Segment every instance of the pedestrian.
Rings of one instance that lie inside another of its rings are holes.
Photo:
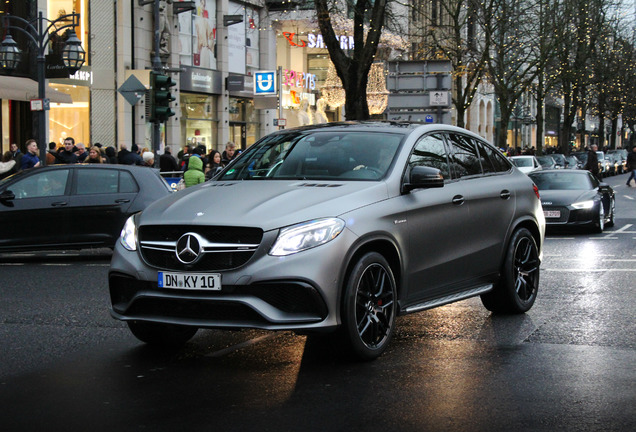
[[[626,183],[628,187],[632,187],[630,183],[632,179],[636,180],[636,145],[632,147],[632,152],[629,153],[627,158],[626,165],[627,163],[627,168],[630,172],[630,176],[628,178]]]
[[[583,169],[590,171],[594,176],[600,180],[599,171],[599,165],[598,156],[596,152],[598,150],[598,146],[596,144],[592,144],[589,151],[587,153],[587,160],[585,165]]]
[[[17,163],[13,160],[10,150],[4,153],[2,158],[2,162],[0,162],[0,179],[7,177],[12,174],[11,172]]]
[[[12,158],[16,163],[12,170],[11,169],[11,173],[15,173],[21,169],[21,159],[23,155],[20,150],[17,144],[15,143],[11,143],[10,146],[10,150],[12,157]]]
[[[75,153],[77,157],[77,162],[79,163],[83,163],[88,156],[88,154],[86,151],[85,145],[82,143],[78,143],[76,146],[77,151],[76,149]]]
[[[221,159],[222,157],[222,162],[226,167],[236,156],[236,146],[233,142],[229,141],[226,143],[226,147],[222,154]]]
[[[38,156],[38,145],[35,139],[30,139],[26,141],[27,153],[22,156],[21,163],[21,169],[23,170],[32,168],[36,168],[41,166],[41,162]]]
[[[143,152],[142,156],[143,162],[143,166],[152,167],[154,167],[154,155],[155,154],[150,151],[145,151],[147,152]]]
[[[118,160],[119,164],[128,165],[143,165],[144,163],[142,157],[138,153],[138,147],[136,144],[132,144],[131,151],[127,150],[126,144],[121,144],[121,149],[118,155]]]
[[[218,172],[222,170],[224,166],[222,163],[221,156],[220,152],[216,150],[212,150],[208,156],[209,164],[209,168],[205,174],[206,180],[209,180],[215,176]]]
[[[52,165],[56,162],[57,158],[57,145],[55,142],[51,142],[47,145],[49,149],[46,155],[46,165]]]
[[[105,155],[106,163],[113,164],[118,164],[118,161],[116,149],[112,146],[108,146],[105,150]]]
[[[75,153],[75,142],[72,137],[68,137],[64,139],[64,148],[57,152],[58,157],[57,158],[56,164],[74,164],[78,162],[78,158]]]
[[[88,157],[85,159],[84,163],[96,163],[100,164],[105,163],[105,158],[102,157],[99,147],[94,146],[89,149],[88,153]]]
[[[160,159],[159,163],[160,167],[160,172],[175,172],[179,170],[177,162],[173,155],[171,154],[171,150],[169,146],[166,146],[162,155],[160,155]]]
[[[202,159],[195,154],[190,157],[188,161],[188,168],[185,172],[183,176],[185,187],[190,187],[205,182],[205,176],[204,172]]]

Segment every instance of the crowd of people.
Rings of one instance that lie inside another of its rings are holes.
[[[120,151],[111,146],[104,148],[101,144],[97,143],[87,149],[83,143],[76,143],[72,137],[67,137],[59,148],[55,142],[50,142],[45,162],[47,165],[85,163],[137,165],[151,167],[155,167],[155,154],[147,148],[141,149],[134,143],[129,150],[125,144],[120,145]],[[222,153],[213,149],[209,153],[204,145],[187,145],[179,151],[176,158],[172,154],[170,147],[166,146],[159,158],[159,168],[161,172],[182,173],[186,187],[205,182],[210,179],[221,169],[237,156],[238,152],[234,143],[228,141]],[[10,150],[4,154],[0,163],[0,179],[25,169],[36,168],[42,165],[39,156],[39,148],[36,140],[30,139],[25,143],[26,153],[23,154],[16,143],[10,144]]]

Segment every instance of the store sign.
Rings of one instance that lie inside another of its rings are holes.
[[[289,32],[283,32],[283,35],[291,46],[303,48],[305,47],[310,48],[314,48],[325,49],[327,48],[322,35],[320,34],[307,34],[308,41],[300,40],[294,41],[295,33]],[[350,50],[354,48],[354,40],[353,36],[342,35],[342,36],[337,37],[340,42],[340,48],[344,50]]]
[[[182,72],[180,75],[180,90],[190,92],[214,94],[222,94],[222,87],[223,81],[221,72],[216,71],[182,66]]]
[[[276,83],[276,71],[259,71],[254,73],[254,95],[273,95],[277,94]]]
[[[316,75],[307,73],[284,69],[283,72],[283,85],[291,87],[297,87],[309,89],[314,90],[316,86]]]

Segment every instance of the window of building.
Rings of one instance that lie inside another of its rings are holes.
[[[218,97],[206,95],[181,92],[180,97],[180,102],[182,114],[181,120],[182,144],[199,145],[203,144],[208,152],[212,149],[219,149],[220,145],[217,141],[218,131],[218,121],[215,110]],[[173,148],[172,151],[175,155],[179,150]]]
[[[88,46],[89,36],[89,10],[88,6],[89,0],[48,0],[47,18],[52,21],[68,14],[76,13],[80,14],[79,26],[75,28],[75,33],[82,43],[82,47],[87,54],[84,63],[85,66],[89,65],[89,53],[90,51]]]
[[[50,87],[58,91],[71,95],[73,102],[72,104],[56,103],[51,103],[49,114],[49,140],[61,145],[66,137],[73,137],[76,143],[82,143],[86,144],[90,143],[90,91],[89,87],[71,85],[51,84]]]

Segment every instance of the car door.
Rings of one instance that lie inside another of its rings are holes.
[[[19,177],[5,186],[0,192],[10,191],[15,197],[9,200],[0,200],[0,248],[21,248],[25,249],[49,247],[56,247],[67,243],[70,224],[69,209],[70,169],[36,169],[27,175]]]
[[[493,147],[473,137],[464,137],[466,141],[470,141],[477,149],[483,174],[480,178],[468,183],[470,187],[470,221],[471,230],[476,236],[470,244],[471,251],[470,264],[475,271],[471,272],[477,277],[491,275],[499,270],[499,260],[492,258],[501,256],[507,234],[513,219],[516,206],[515,184],[517,180],[511,174],[511,167],[500,153]]]
[[[407,215],[409,235],[408,258],[405,267],[408,274],[408,301],[424,300],[444,295],[447,290],[445,285],[454,284],[461,280],[466,257],[461,243],[464,232],[470,223],[468,201],[462,181],[452,180],[446,145],[442,136],[437,133],[419,138],[409,159],[409,168],[420,165],[439,169],[444,177],[444,186],[440,188],[416,189],[402,196]]]
[[[87,166],[83,167],[78,166],[75,172],[70,206],[72,221],[74,228],[71,233],[70,241],[76,244],[86,244],[112,246],[119,235],[128,215],[128,211],[139,190],[139,186],[130,173],[125,170]]]

